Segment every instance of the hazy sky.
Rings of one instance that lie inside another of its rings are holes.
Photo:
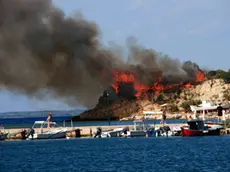
[[[144,46],[169,55],[174,58],[178,58],[182,61],[191,60],[197,63],[202,67],[210,69],[222,69],[226,70],[230,68],[229,61],[229,51],[227,47],[230,45],[230,22],[229,18],[230,14],[230,0],[224,0],[143,0],[53,0],[54,4],[63,10],[68,16],[77,11],[81,12],[85,18],[96,22],[100,28],[103,42],[114,41],[119,44],[124,45],[127,37],[134,36],[138,39],[139,43]],[[68,109],[69,107],[59,101],[39,101],[28,99],[20,94],[20,96],[3,90],[0,93],[0,111],[34,110],[51,109]]]

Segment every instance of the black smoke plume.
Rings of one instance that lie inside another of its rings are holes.
[[[129,37],[127,44],[130,51],[128,61],[124,62],[118,52],[111,48],[106,48],[101,44],[99,39],[100,35],[97,25],[93,22],[88,21],[80,15],[71,16],[67,16],[59,9],[54,6],[51,0],[0,0],[0,82],[1,86],[13,91],[20,92],[29,96],[45,97],[48,95],[59,97],[69,97],[73,98],[73,104],[82,104],[88,107],[93,107],[97,102],[99,97],[105,89],[113,83],[113,77],[112,72],[115,70],[134,72],[138,79],[144,83],[150,84],[156,80],[157,76],[161,73],[165,82],[174,82],[192,79],[196,68],[191,64],[182,65],[179,61],[160,54],[150,49],[146,49],[140,46],[135,39]]]

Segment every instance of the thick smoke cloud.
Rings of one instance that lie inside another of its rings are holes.
[[[143,48],[139,45],[135,39],[128,39],[129,56],[128,62],[124,62],[122,58],[115,48],[105,48],[99,41],[100,34],[96,24],[85,20],[80,14],[73,17],[66,17],[62,11],[54,7],[51,0],[0,0],[0,84],[8,89],[26,94],[29,96],[35,95],[39,97],[50,95],[60,97],[71,97],[74,104],[80,103],[88,107],[93,107],[97,102],[99,97],[102,93],[113,81],[113,77],[112,73],[114,70],[131,71],[135,73],[137,77],[141,82],[150,84],[156,80],[159,74],[162,74],[164,82],[175,82],[184,80],[188,80],[194,77],[194,71],[197,70],[191,62],[183,65],[177,60],[173,60],[167,56],[163,56],[151,50]]]
[[[115,61],[113,53],[101,47],[100,43],[97,41],[98,31],[96,24],[85,20],[79,16],[75,16],[75,18],[69,18],[64,15],[63,12],[53,7],[51,1],[47,0],[0,0],[0,83],[10,89],[15,89],[30,95],[40,95],[42,89],[47,89],[52,91],[56,96],[65,97],[71,96],[76,98],[77,102],[89,106],[93,106],[97,101],[98,97],[103,91],[112,81],[111,70],[115,64],[113,61]]]
[[[170,84],[182,82],[189,81],[193,80],[199,67],[198,65],[190,61],[188,61],[182,64],[179,60],[180,59],[173,59],[168,56],[161,53],[159,53],[151,49],[147,49],[138,44],[137,40],[134,38],[129,38],[128,37],[127,42],[129,49],[130,55],[129,53],[128,63],[131,65],[135,65],[134,70],[141,81],[147,84],[150,84],[155,81],[159,79],[159,75],[162,76],[162,82],[166,84]]]

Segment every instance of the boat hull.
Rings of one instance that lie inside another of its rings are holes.
[[[34,134],[33,140],[34,139],[55,139],[66,138],[66,131],[59,131],[57,132],[50,132],[44,133]],[[31,135],[29,138],[30,139],[32,139]]]
[[[147,131],[146,133],[146,137],[158,137],[158,132],[156,131]]]
[[[193,130],[183,127],[181,127],[181,132],[182,136],[203,136],[204,135],[204,131],[202,130]]]
[[[117,137],[119,137],[120,133],[120,131],[111,131],[109,132],[102,132],[102,133],[101,137],[104,138]]]
[[[206,136],[217,135],[221,135],[221,129],[216,129],[200,130],[191,130],[187,128],[182,127],[181,130],[182,136]]]
[[[145,137],[146,135],[146,131],[128,131],[127,134],[128,137]]]
[[[208,135],[221,135],[221,130],[224,128],[220,125],[216,124],[207,124],[208,128]]]
[[[7,138],[7,134],[0,134],[0,141],[2,141],[6,139]]]
[[[221,135],[221,129],[216,129],[214,130],[208,130],[208,133],[205,133],[205,135]]]

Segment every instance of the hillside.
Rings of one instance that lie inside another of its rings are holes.
[[[223,79],[209,79],[198,84],[189,86],[191,87],[181,89],[180,87],[175,87],[166,91],[162,92],[155,96],[154,94],[153,101],[147,100],[126,100],[116,101],[112,103],[108,106],[107,104],[102,103],[101,97],[97,106],[93,109],[84,112],[77,117],[74,117],[73,120],[108,120],[108,110],[111,119],[116,120],[132,116],[137,116],[143,114],[143,111],[153,110],[160,110],[161,106],[160,105],[164,103],[168,103],[168,112],[172,114],[171,118],[172,117],[184,118],[183,113],[185,111],[189,111],[189,105],[195,105],[200,104],[202,100],[214,100],[218,102],[227,103],[230,99],[230,83],[226,83]],[[160,114],[159,116],[156,118],[160,118]]]
[[[217,102],[228,103],[229,100],[230,102],[230,83],[225,83],[223,79],[213,79],[205,81],[201,84],[197,85],[197,86],[186,89],[184,89],[180,95],[179,104],[188,102],[192,100],[196,101],[205,100],[212,100]]]

